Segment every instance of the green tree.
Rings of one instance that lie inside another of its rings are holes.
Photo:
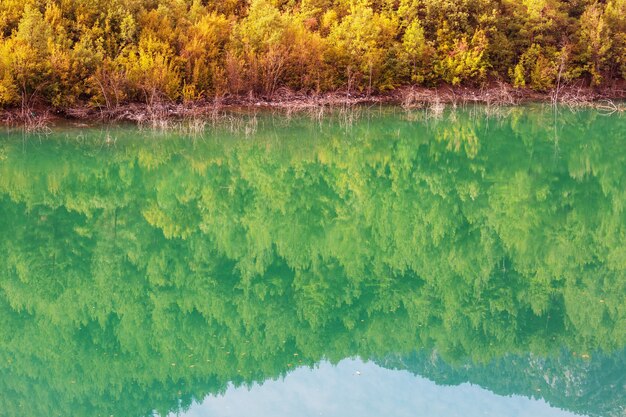
[[[486,76],[488,67],[488,63],[484,56],[488,45],[488,40],[484,32],[480,30],[476,31],[469,43],[465,36],[458,38],[451,39],[449,31],[445,23],[443,27],[438,33],[438,59],[435,69],[437,73],[444,81],[456,86],[464,82],[478,82],[484,80]]]
[[[365,1],[353,3],[348,14],[339,22],[333,24],[328,38],[329,46],[327,58],[331,64],[336,66],[337,75],[341,81],[347,85],[348,90],[353,89],[365,90],[371,92],[375,89],[381,90],[393,88],[393,79],[389,73],[390,69],[386,65],[391,59],[390,54],[396,52],[392,46],[398,30],[398,20],[393,16],[377,13]]]
[[[426,39],[424,30],[419,20],[415,18],[408,26],[405,31],[402,39],[405,58],[409,64],[411,81],[419,84],[423,83],[430,78],[432,78],[432,74],[430,73],[435,52],[431,42]]]

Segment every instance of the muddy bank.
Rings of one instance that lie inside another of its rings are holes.
[[[615,84],[609,87],[597,88],[578,86],[567,86],[547,92],[539,92],[528,89],[514,88],[506,84],[498,83],[483,88],[451,87],[426,88],[422,87],[402,87],[389,92],[369,95],[357,92],[337,92],[314,95],[299,94],[286,90],[281,90],[271,97],[239,96],[226,96],[210,100],[179,103],[166,101],[148,104],[144,103],[129,103],[109,108],[90,105],[86,104],[68,108],[52,108],[36,105],[28,109],[0,109],[0,123],[4,125],[28,125],[34,127],[45,126],[56,121],[69,120],[89,122],[106,121],[127,121],[139,123],[152,121],[194,117],[206,118],[217,117],[223,112],[234,111],[274,110],[287,112],[314,111],[319,108],[346,107],[364,105],[397,105],[406,108],[415,108],[435,106],[461,106],[474,103],[487,105],[510,106],[533,102],[543,102],[549,104],[559,103],[574,107],[590,106],[603,108],[607,110],[624,111],[624,105],[620,101],[626,99],[626,83]]]

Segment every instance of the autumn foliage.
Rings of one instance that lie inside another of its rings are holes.
[[[282,88],[308,94],[336,91],[371,93],[387,91],[406,85],[478,85],[495,80],[546,92],[560,83],[578,82],[588,86],[604,85],[626,77],[626,0],[248,0],[1,0],[0,5],[0,106],[28,107],[36,102],[61,108],[83,103],[110,109],[127,102],[192,101],[238,95],[273,98]]]

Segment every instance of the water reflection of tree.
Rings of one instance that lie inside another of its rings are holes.
[[[0,171],[2,249],[0,291],[0,312],[6,337],[0,345],[2,407],[10,414],[28,406],[33,415],[51,413],[136,415],[182,407],[210,392],[221,392],[229,381],[239,385],[276,377],[300,365],[358,355],[367,358],[409,354],[417,349],[436,350],[448,364],[484,363],[512,355],[557,356],[565,349],[595,358],[597,350],[614,351],[626,343],[624,227],[624,164],[619,133],[624,131],[623,121],[581,112],[564,121],[561,160],[552,159],[550,130],[541,128],[544,112],[529,109],[512,111],[510,117],[495,125],[457,113],[458,128],[449,129],[445,117],[426,126],[390,116],[354,124],[348,139],[332,124],[319,131],[319,125],[296,119],[280,132],[261,126],[254,137],[243,141],[230,138],[200,142],[124,139],[138,132],[121,130],[116,148],[78,147],[54,139],[26,146],[8,141]]]

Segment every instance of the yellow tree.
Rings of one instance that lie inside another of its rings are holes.
[[[141,100],[152,106],[158,104],[165,99],[176,100],[180,94],[180,76],[178,68],[173,58],[173,52],[168,45],[148,34],[140,37],[138,47],[128,47],[116,60],[116,64],[123,71],[128,91],[132,98]]]
[[[444,24],[443,28],[438,33],[438,40],[439,44],[438,51],[439,56],[438,61],[435,66],[435,71],[444,81],[456,86],[467,81],[475,82],[483,80],[487,74],[488,64],[485,54],[488,44],[488,40],[483,30],[477,30],[469,42],[464,34],[451,40],[448,32],[449,28]]]
[[[416,18],[407,27],[402,39],[402,43],[404,54],[403,58],[408,62],[410,69],[410,75],[412,83],[422,83],[431,76],[432,61],[435,51],[431,42],[427,41],[423,28],[419,20]]]
[[[398,22],[397,17],[383,13],[377,13],[369,6],[369,2],[365,0],[351,2],[350,13],[339,22],[332,26],[329,36],[329,53],[328,57],[338,70],[343,71],[348,90],[355,87],[361,90],[366,89],[370,93],[374,88],[381,89],[392,88],[393,77],[385,71],[390,52],[394,51],[395,38],[398,32]]]
[[[18,91],[22,112],[25,116],[28,113],[39,93],[49,84],[50,74],[50,63],[48,49],[48,40],[51,36],[51,32],[42,15],[38,10],[27,5],[19,22],[17,30],[11,38],[5,41],[4,50],[5,54],[3,59],[5,68],[3,80],[13,80],[14,86]],[[11,88],[5,90],[5,94],[10,95]]]
[[[608,60],[614,69],[613,74],[620,73],[622,78],[626,80],[626,0],[609,0],[606,5],[604,16],[611,36],[612,41],[610,47]]]
[[[231,23],[225,16],[213,12],[202,17],[192,25],[187,33],[181,51],[181,57],[184,61],[185,75],[185,97],[190,99],[197,98],[208,92],[218,94],[225,91],[225,77],[223,70],[225,51],[225,47],[229,39],[231,31]]]
[[[602,79],[602,75],[609,50],[610,50],[612,42],[608,26],[603,15],[602,5],[595,3],[588,6],[580,19],[579,43],[582,48],[582,56],[585,62],[584,68],[591,74],[592,80],[592,84],[597,85],[601,83]]]
[[[18,87],[16,83],[13,65],[14,59],[13,40],[0,40],[0,106],[9,105],[17,103],[20,95]]]
[[[231,54],[230,69],[228,74],[231,87],[237,90],[243,87],[246,92],[254,92],[272,96],[279,84],[285,73],[289,56],[292,51],[293,46],[287,42],[285,37],[288,27],[288,19],[272,4],[267,0],[252,0],[246,17],[237,23],[233,32],[233,40],[230,46]]]
[[[0,3],[0,37],[8,36],[16,29],[26,7],[31,8],[35,8],[37,0],[2,0]]]

